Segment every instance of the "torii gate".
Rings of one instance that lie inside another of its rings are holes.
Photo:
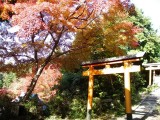
[[[134,62],[140,61],[143,56],[144,56],[144,52],[143,52],[136,54],[132,55],[116,57],[104,59],[93,61],[83,62],[82,65],[83,68],[87,68],[89,69],[83,72],[83,76],[89,76],[88,94],[87,109],[87,117],[86,115],[87,120],[90,120],[91,118],[92,101],[93,95],[93,89],[94,83],[93,85],[94,79],[94,75],[102,75],[109,74],[124,73],[124,82],[125,94],[125,98],[126,110],[127,120],[132,120],[132,115],[131,100],[131,96],[130,79],[130,72],[136,72],[140,71],[140,65],[133,65]],[[102,69],[97,69],[94,67],[100,67],[98,66],[105,67]],[[119,67],[113,67],[113,65],[119,65]]]
[[[145,70],[149,70],[149,86],[152,85],[152,79],[156,76],[155,75],[155,70],[160,70],[160,63],[146,63],[148,64],[143,64],[144,67],[146,67]],[[153,72],[153,78],[152,77],[152,70]]]

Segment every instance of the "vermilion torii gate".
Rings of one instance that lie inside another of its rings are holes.
[[[131,101],[131,96],[130,79],[130,72],[136,72],[140,71],[140,65],[134,65],[134,63],[140,61],[143,56],[144,56],[144,52],[143,52],[136,54],[132,55],[116,57],[104,59],[93,61],[83,62],[82,65],[83,68],[87,68],[89,69],[83,72],[83,76],[89,76],[88,94],[87,109],[87,120],[90,120],[91,118],[92,101],[93,95],[94,77],[96,75],[114,74],[119,73],[124,73],[124,80],[125,96],[126,112],[127,116],[127,120],[132,120],[132,116]],[[98,67],[105,67],[100,69],[95,69]]]

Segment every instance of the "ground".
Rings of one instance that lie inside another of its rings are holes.
[[[142,95],[142,99],[140,103],[139,104],[132,107],[133,113],[132,115],[133,119],[134,120],[160,120],[160,77],[156,77],[152,86],[154,86],[151,92],[143,96]],[[124,117],[120,117],[112,120],[126,120],[126,116],[122,116]]]

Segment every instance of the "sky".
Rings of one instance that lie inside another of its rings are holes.
[[[142,12],[143,10],[145,16],[150,18],[153,25],[153,28],[158,30],[158,34],[160,34],[160,0],[131,0],[132,4],[133,2],[137,8],[142,9]]]

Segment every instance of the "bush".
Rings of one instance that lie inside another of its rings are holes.
[[[74,98],[69,106],[70,110],[69,115],[68,114],[69,118],[74,119],[79,118],[80,119],[84,119],[86,114],[86,101],[82,100],[84,99]]]
[[[57,93],[55,97],[48,103],[49,108],[51,112],[51,116],[46,119],[66,119],[64,118],[73,119],[85,119],[87,110],[88,82],[88,77],[82,77],[82,73],[80,72],[77,73],[65,72],[62,79],[60,83],[55,89],[57,89]],[[120,116],[125,114],[125,106],[124,101],[125,103],[124,92],[124,80],[123,75],[116,74],[116,75],[99,76],[95,76],[94,85],[93,105],[92,112],[92,118],[104,118],[109,119],[114,113],[114,116]],[[137,100],[138,92],[143,85],[145,84],[144,80],[139,73],[133,73],[131,74],[131,78],[132,84],[131,82],[132,92],[132,101],[136,101]]]
[[[32,114],[34,116],[38,118],[43,118],[49,116],[50,114],[48,107],[44,102],[40,100],[37,94],[32,94],[32,95],[29,100],[25,103],[23,103],[24,107],[26,108],[28,112]]]
[[[0,104],[1,114],[0,118],[4,120],[6,120],[10,118],[12,116],[11,111],[12,106],[11,101],[12,99],[9,92],[5,89],[0,89]]]

